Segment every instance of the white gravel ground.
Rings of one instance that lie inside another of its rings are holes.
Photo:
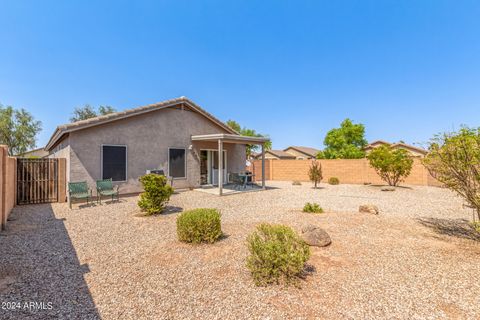
[[[0,302],[21,302],[22,308],[1,308],[0,318],[48,318],[53,317],[83,319],[92,318],[117,319],[282,319],[286,318],[305,319],[480,319],[480,237],[465,223],[473,214],[462,207],[462,201],[447,190],[428,187],[399,188],[394,192],[381,192],[379,187],[358,185],[322,185],[321,189],[313,190],[310,184],[294,186],[286,182],[270,182],[271,190],[220,197],[195,191],[176,194],[171,199],[171,212],[156,217],[137,217],[136,197],[122,198],[121,202],[70,210],[66,204],[41,205],[16,207],[6,232],[0,234]],[[265,288],[255,287],[245,266],[246,249],[245,238],[261,222],[284,223],[298,229],[308,223],[318,224],[330,233],[333,243],[327,248],[313,248],[309,266],[310,273],[302,283],[302,289],[273,286]],[[221,210],[225,239],[212,245],[186,245],[176,241],[175,220],[179,211],[199,207],[214,207]],[[321,215],[304,214],[300,210],[306,201],[319,203],[328,212]],[[376,204],[381,212],[379,216],[357,213],[360,204]],[[35,310],[40,307],[24,307],[23,302],[52,302],[52,310]]]

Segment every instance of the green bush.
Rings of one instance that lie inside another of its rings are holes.
[[[142,184],[144,191],[140,196],[140,200],[138,201],[138,205],[145,213],[147,215],[157,214],[162,212],[169,200],[174,191],[172,187],[167,184],[167,179],[165,176],[156,174],[147,174],[139,178],[139,180]]]
[[[480,221],[473,221],[475,222],[471,222],[471,226],[478,232],[480,233]]]
[[[404,149],[392,149],[392,147],[387,145],[383,145],[372,150],[367,156],[371,167],[375,169],[380,178],[386,182],[391,186],[396,186],[405,178],[410,174],[413,164],[413,160],[409,153]]]
[[[260,224],[257,228],[247,239],[247,244],[250,254],[247,258],[247,266],[251,273],[254,281],[257,286],[283,282],[286,285],[293,283],[296,284],[304,269],[304,265],[310,256],[310,248],[290,227],[281,225]]]
[[[292,182],[292,185],[297,186],[298,186],[302,185],[300,181],[299,181],[296,180]]]
[[[303,208],[303,212],[314,213],[323,213],[324,211],[322,207],[320,207],[320,205],[316,203],[311,203],[307,202],[304,206]]]
[[[201,208],[199,209],[195,209],[183,212],[176,219],[178,239],[183,242],[192,243],[201,243],[203,242],[212,243],[218,240],[222,236],[221,223],[221,216],[218,210],[214,209]]]
[[[331,177],[330,179],[329,177],[328,183],[331,185],[338,185],[340,182],[338,178],[336,177]]]

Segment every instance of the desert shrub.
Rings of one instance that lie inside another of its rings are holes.
[[[331,185],[338,185],[340,182],[338,178],[336,177],[331,177],[330,179],[329,177],[328,183]]]
[[[281,225],[260,224],[257,228],[247,239],[247,244],[250,254],[247,258],[247,266],[251,273],[254,281],[256,285],[265,285],[273,283],[296,284],[304,269],[304,265],[310,256],[310,248],[290,227]]]
[[[156,174],[146,174],[139,179],[145,191],[140,195],[140,199],[138,202],[138,206],[144,211],[146,215],[150,215],[154,214],[161,213],[165,207],[174,191],[170,185],[167,185],[167,179],[165,176]]]
[[[301,182],[299,181],[294,181],[293,180],[292,185],[296,186],[300,186],[301,184]]]
[[[459,131],[435,136],[430,143],[428,155],[423,159],[423,163],[429,171],[433,177],[444,184],[448,188],[454,191],[462,197],[470,206],[476,210],[478,219],[480,220],[480,128],[472,128],[464,127]]]
[[[393,149],[387,145],[383,145],[372,150],[367,156],[371,167],[375,169],[380,178],[386,182],[391,186],[397,186],[400,181],[401,181],[409,175],[412,169],[413,164],[413,160],[407,151],[403,149]]]
[[[311,203],[307,202],[304,206],[303,208],[303,212],[314,213],[323,213],[324,211],[322,207],[320,207],[320,205],[316,203]]]
[[[480,221],[474,221],[476,222],[471,222],[471,225],[476,231],[480,233]]]
[[[217,209],[199,208],[201,209],[195,209],[183,212],[177,218],[176,222],[178,239],[183,242],[192,243],[201,243],[203,242],[212,243],[218,240],[222,236],[221,223],[221,215]]]
[[[322,171],[322,167],[320,162],[316,160],[312,160],[311,167],[310,165],[309,172],[309,178],[314,184],[314,188],[317,188],[317,184],[320,183],[323,178]]]

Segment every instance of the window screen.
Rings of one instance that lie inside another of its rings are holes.
[[[185,149],[171,148],[169,150],[169,176],[173,177],[174,178],[182,178],[186,177],[185,166],[186,162],[185,153]]]
[[[102,179],[108,179],[112,178],[113,181],[126,181],[127,155],[127,150],[126,146],[102,146]]]

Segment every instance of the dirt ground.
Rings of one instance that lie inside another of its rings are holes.
[[[337,186],[324,185],[314,191],[309,184],[294,187],[288,182],[269,182],[270,190],[220,197],[195,191],[182,192],[173,196],[167,214],[151,217],[138,217],[137,197],[122,198],[120,202],[91,206],[76,206],[70,211],[67,204],[20,206],[15,208],[6,231],[0,234],[0,286],[1,318],[94,318],[113,319],[285,319],[476,319],[480,318],[480,235],[467,225],[472,213],[463,208],[461,200],[447,190],[429,187],[401,188],[394,192],[383,192],[376,186],[341,185]],[[308,274],[299,288],[278,286],[255,287],[245,266],[247,235],[261,222],[284,223],[299,231],[305,224],[312,223],[325,229],[332,237],[332,244],[324,248],[312,248],[312,256],[308,263]],[[199,207],[214,207],[222,211],[222,228],[226,237],[213,245],[190,245],[179,243],[176,238],[175,220],[178,212]],[[301,208],[306,201],[318,203],[328,211],[319,215],[302,213]],[[359,204],[376,204],[380,209],[379,216],[357,212]],[[34,301],[36,305],[23,304]]]

